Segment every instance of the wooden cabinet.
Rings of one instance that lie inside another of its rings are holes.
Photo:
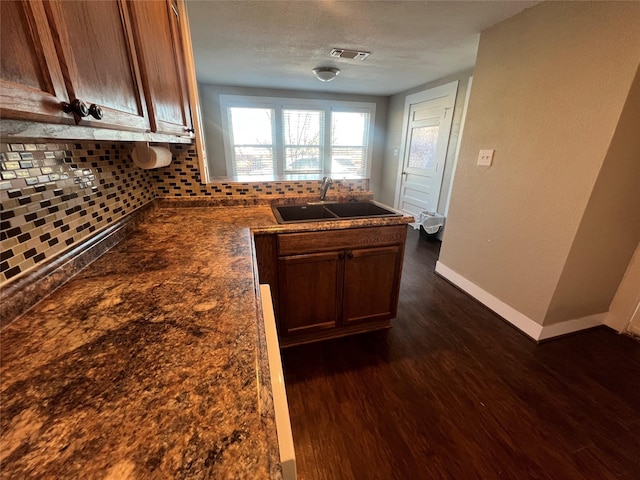
[[[392,318],[396,315],[407,225],[386,226],[332,231],[311,232],[255,236],[260,281],[271,285],[275,301],[277,322],[281,345],[286,346],[388,327]]]
[[[344,287],[342,316],[342,321],[344,325],[365,321],[390,319],[396,316],[400,275],[400,270],[402,263],[402,247],[398,245],[386,247],[349,250],[345,258]]]
[[[170,0],[141,1],[109,0],[77,1],[51,0],[25,2],[0,2],[2,10],[2,60],[0,112],[3,118],[60,123],[76,123],[82,126],[142,132],[153,132],[191,136],[191,115],[187,90],[179,21]],[[63,112],[63,103],[73,103],[77,98],[87,105],[98,105],[103,112],[85,116]]]
[[[136,28],[136,37],[147,103],[149,107],[153,132],[183,135],[193,131],[186,82],[184,57],[180,32],[180,20],[178,10],[172,1],[166,2],[144,2],[134,1],[129,3]]]
[[[2,118],[74,124],[73,117],[63,112],[60,105],[69,100],[59,62],[43,4],[37,0],[31,1],[0,1],[0,43],[2,47],[0,58],[0,114]]]
[[[280,257],[278,263],[279,286],[280,296],[281,333],[286,336],[334,328],[338,326],[341,312],[341,296],[343,280],[344,262],[344,252],[328,252],[303,255],[295,255]]]
[[[76,117],[78,124],[95,127],[128,130],[148,131],[150,126],[134,44],[132,26],[127,4],[123,0],[94,1],[86,2],[55,0],[44,2],[47,12],[70,99],[81,99],[87,106],[98,105],[103,109],[103,118],[99,120],[89,116],[81,118]]]

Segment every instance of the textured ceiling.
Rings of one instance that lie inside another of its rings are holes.
[[[480,31],[539,3],[535,1],[309,1],[252,1],[186,0],[192,34],[198,81],[204,84],[231,85],[381,95],[389,95],[474,67]],[[328,54],[332,48],[344,48],[371,52],[371,56],[363,61],[332,58]],[[333,81],[325,84],[316,79],[310,70],[319,66],[338,67],[342,73]]]

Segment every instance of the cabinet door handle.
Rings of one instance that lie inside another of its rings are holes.
[[[98,105],[96,104],[92,104],[89,108],[88,113],[93,117],[98,120],[102,119],[103,117],[103,112],[102,108]]]
[[[353,253],[350,251],[348,251],[347,255],[349,259],[352,259],[353,257]]]
[[[72,113],[76,115],[81,118],[83,118],[89,115],[89,109],[83,101],[79,99],[75,99],[70,103],[63,102],[62,106],[65,113]]]
[[[338,256],[339,259],[343,259],[345,258],[345,254],[344,253],[340,253]]]
[[[184,131],[187,133],[194,133],[194,128],[186,128],[185,126]]]

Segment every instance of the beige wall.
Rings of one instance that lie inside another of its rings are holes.
[[[580,318],[600,312],[606,312],[640,239],[640,70],[638,70],[633,84],[577,232],[544,321],[546,325],[573,318]]]
[[[438,209],[440,213],[444,212],[446,200],[449,192],[453,171],[456,148],[458,142],[463,108],[469,77],[473,74],[472,69],[434,81],[391,96],[389,100],[387,131],[387,140],[379,194],[377,199],[389,205],[394,205],[396,193],[396,183],[401,160],[398,156],[394,155],[394,151],[400,151],[403,133],[402,131],[404,116],[405,101],[407,96],[455,81],[459,81],[446,160]]]
[[[376,104],[374,140],[371,168],[371,188],[375,196],[380,189],[386,132],[388,97],[358,95],[334,94],[319,92],[312,92],[241,87],[234,87],[200,84],[199,88],[208,159],[210,171],[210,176],[227,176],[219,95],[269,96],[283,98],[368,102]]]
[[[572,249],[606,233],[599,230],[577,237],[580,226],[586,212],[604,164],[637,68],[640,55],[640,2],[545,2],[482,32],[470,99],[440,261],[444,265],[538,324],[543,325],[561,277],[578,273],[567,262]],[[571,279],[571,288],[559,293],[558,305],[572,305],[560,313],[553,313],[552,322],[575,318],[573,306],[581,301],[575,294],[593,289],[574,289]],[[478,150],[495,148],[493,167],[476,167]],[[600,309],[604,299],[620,281],[616,273],[606,277],[606,294],[587,310]],[[617,265],[629,260],[631,253],[621,251],[611,261]],[[622,142],[616,149],[623,156],[633,147]],[[595,252],[576,253],[579,265]],[[612,165],[625,161],[611,158]],[[617,238],[609,237],[615,245]]]

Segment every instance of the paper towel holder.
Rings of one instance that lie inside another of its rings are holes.
[[[161,166],[165,166],[171,163],[171,152],[165,147],[161,147],[157,146],[151,147],[147,141],[136,141],[132,150],[131,155],[135,165],[144,169],[157,168]],[[165,151],[164,155],[168,155],[167,159],[159,165],[157,165],[157,160],[158,150],[163,150]]]
[[[152,152],[149,145],[149,142],[143,141],[136,141],[132,152],[132,156],[136,155],[139,160],[143,163],[147,163],[150,159],[151,153]]]

